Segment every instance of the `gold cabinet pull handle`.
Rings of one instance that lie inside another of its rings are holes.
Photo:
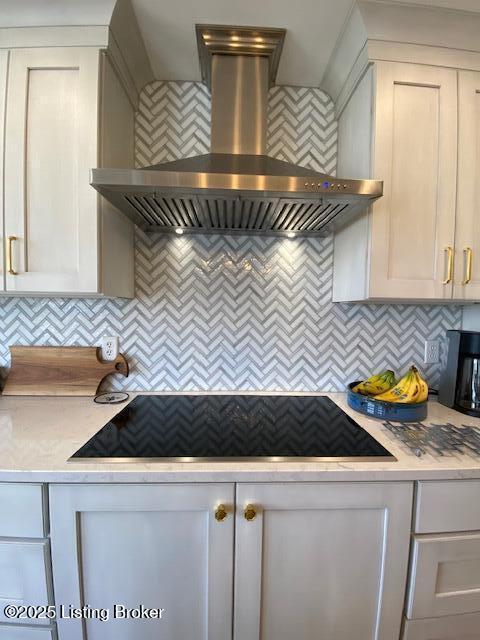
[[[252,504],[247,504],[245,507],[244,512],[244,516],[247,521],[251,521],[254,520],[257,514],[255,508]]]
[[[9,274],[15,276],[19,274],[13,269],[12,249],[12,245],[15,240],[17,240],[17,236],[12,235],[7,237],[7,270]]]
[[[226,517],[227,517],[228,513],[224,504],[220,504],[216,507],[215,512],[215,519],[219,522],[223,521]]]
[[[447,264],[447,277],[441,283],[445,285],[451,282],[453,277],[453,248],[449,246],[445,248],[445,252],[447,252],[448,259]]]
[[[472,273],[472,255],[473,253],[471,248],[467,246],[464,250],[464,254],[466,258],[466,265],[465,278],[462,282],[462,285],[466,285],[471,281]]]

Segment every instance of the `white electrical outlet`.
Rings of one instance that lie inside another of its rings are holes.
[[[114,336],[107,336],[102,338],[101,349],[102,355],[102,359],[107,361],[114,360],[117,356],[119,352],[119,341],[118,337]]]
[[[424,348],[424,363],[429,364],[438,363],[440,358],[440,344],[438,340],[426,340]]]

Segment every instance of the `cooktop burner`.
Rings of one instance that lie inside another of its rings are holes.
[[[364,460],[396,460],[387,450],[328,398],[320,396],[165,395],[161,396],[137,396],[70,458],[101,459],[112,461],[130,461],[134,458],[165,461],[236,460],[313,460],[317,461]]]

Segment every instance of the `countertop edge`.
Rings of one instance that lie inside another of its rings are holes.
[[[0,482],[62,484],[101,484],[130,483],[134,484],[149,483],[156,484],[169,483],[210,483],[214,482],[225,483],[258,482],[262,483],[285,482],[378,482],[383,481],[404,482],[439,480],[480,479],[480,470],[477,468],[465,469],[409,470],[394,469],[390,470],[360,470],[356,469],[308,470],[220,470],[164,471],[160,469],[142,472],[137,470],[127,471],[52,471],[34,470],[30,471],[18,470],[0,471]]]

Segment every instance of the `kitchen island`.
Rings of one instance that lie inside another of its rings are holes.
[[[302,640],[478,640],[480,632],[480,458],[473,455],[415,455],[378,421],[350,411],[344,394],[325,394],[396,457],[392,460],[336,462],[153,462],[148,460],[116,463],[69,458],[125,405],[95,405],[90,398],[0,398],[0,640],[151,640],[160,637],[170,640],[291,640],[292,636]],[[480,426],[480,421],[450,410],[433,401],[425,423]],[[55,618],[7,618],[5,606],[51,605]],[[127,609],[157,611],[152,617],[115,617],[115,604]]]

